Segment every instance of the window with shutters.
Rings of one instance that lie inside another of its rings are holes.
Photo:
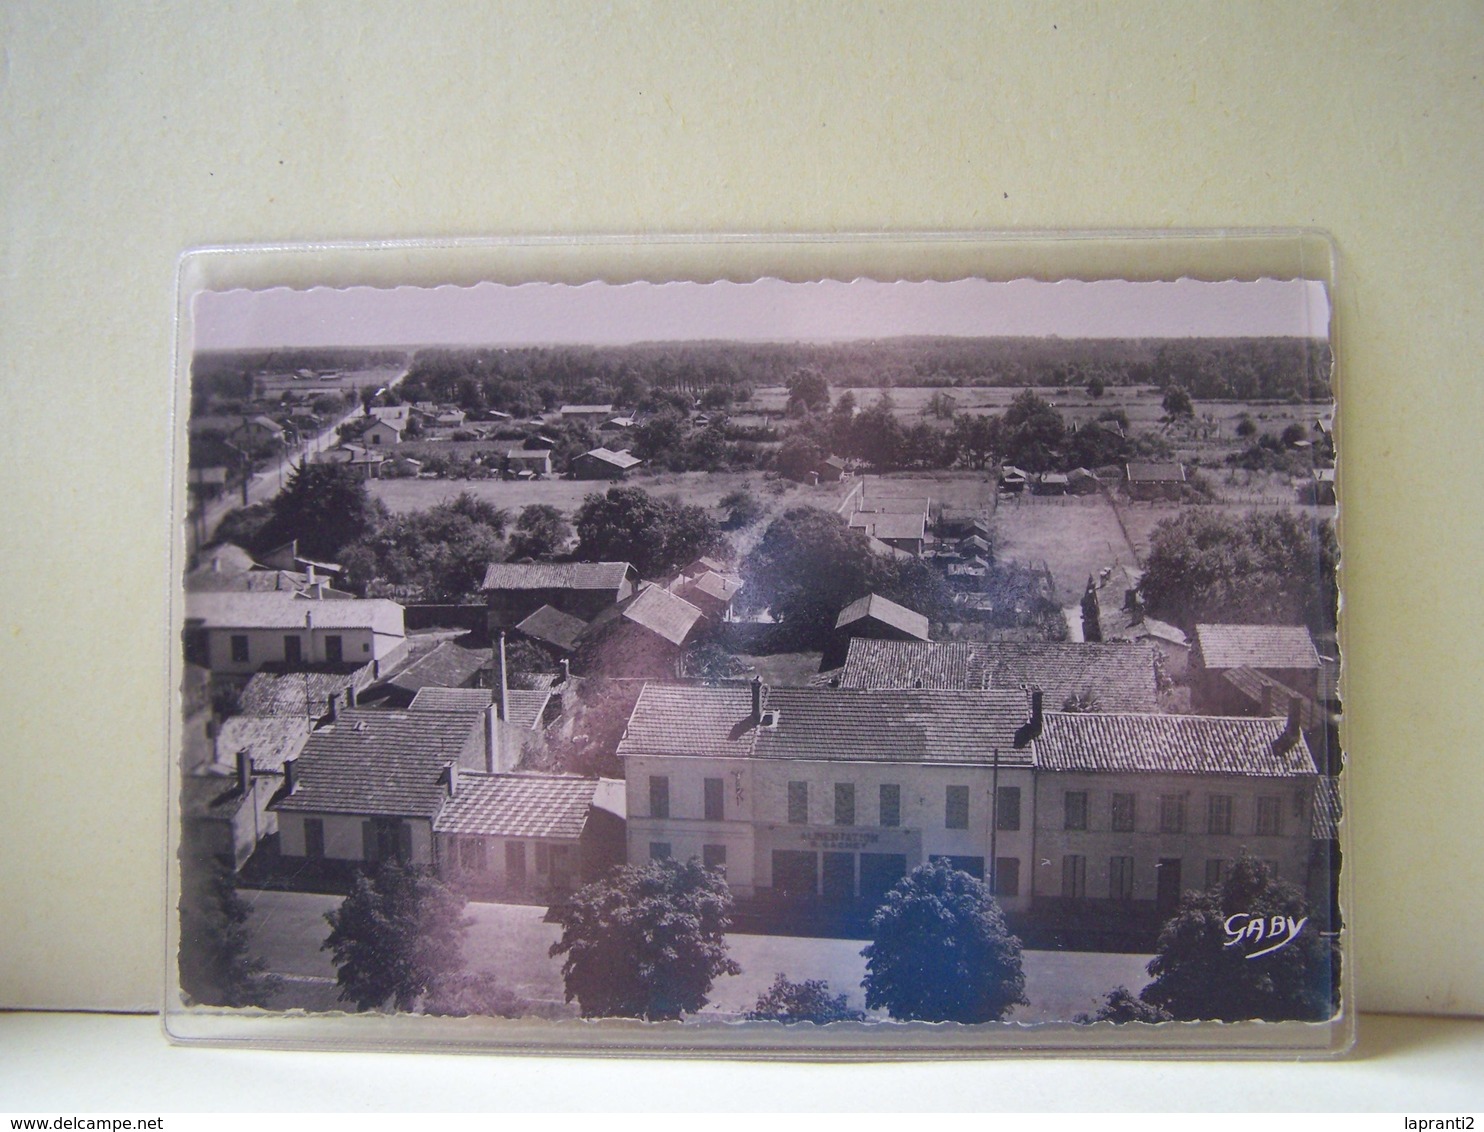
[[[1134,858],[1130,856],[1112,856],[1109,863],[1109,898],[1115,900],[1132,900],[1134,893]]]
[[[1134,832],[1136,823],[1136,811],[1135,795],[1131,793],[1116,793],[1112,795],[1111,818],[1111,827],[1114,832]]]
[[[951,785],[946,788],[945,805],[945,829],[967,829],[969,825],[969,788],[964,785]]]
[[[1185,799],[1183,795],[1161,795],[1160,800],[1160,832],[1170,834],[1184,833],[1185,828]]]
[[[1081,855],[1065,855],[1062,859],[1062,897],[1072,899],[1080,899],[1086,897],[1086,857]]]
[[[879,789],[879,824],[884,827],[898,827],[901,821],[900,794],[900,786],[895,784],[882,784]]]
[[[809,819],[808,810],[808,783],[804,781],[790,781],[787,787],[787,819],[790,824],[807,824]]]
[[[1281,799],[1276,796],[1259,796],[1256,800],[1256,814],[1255,835],[1260,836],[1277,836],[1281,834]]]
[[[1215,835],[1229,835],[1232,831],[1232,824],[1233,800],[1231,795],[1211,795],[1208,799],[1208,833]]]
[[[670,817],[669,800],[669,780],[667,776],[659,776],[651,775],[649,779],[649,812],[651,817],[658,818],[666,818]]]
[[[1088,808],[1088,795],[1086,791],[1067,791],[1064,795],[1064,826],[1065,830],[1083,831],[1087,830]]]
[[[1003,786],[998,790],[997,821],[997,829],[1005,831],[1018,831],[1021,827],[1021,791],[1019,787]]]
[[[834,825],[855,825],[855,785],[850,783],[836,783],[834,789]]]
[[[724,820],[724,783],[722,778],[705,778],[704,783],[704,819],[710,821],[719,821]]]

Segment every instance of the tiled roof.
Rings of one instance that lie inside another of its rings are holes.
[[[302,599],[293,594],[227,592],[223,593],[188,593],[186,597],[186,620],[200,620],[208,628],[280,629],[304,629],[309,618],[316,629],[371,629],[376,632],[398,636],[404,635],[403,610],[401,605],[386,599],[323,601]]]
[[[279,593],[292,594],[302,592],[308,587],[306,575],[300,572],[279,570],[253,570],[237,573],[217,572],[199,569],[186,575],[185,588],[188,593],[220,593],[224,592]]]
[[[489,666],[491,658],[491,649],[468,649],[451,641],[444,641],[390,679],[389,683],[403,689],[413,691],[427,687],[450,688],[463,688],[480,670]]]
[[[245,749],[252,759],[254,768],[260,771],[281,771],[284,760],[295,757],[305,744],[310,733],[310,722],[305,716],[262,716],[238,715],[222,722],[217,741],[217,753],[224,764],[234,764],[238,752]]]
[[[582,590],[618,590],[632,569],[626,562],[601,562],[597,563],[495,563],[488,566],[481,589],[486,590],[571,589]]]
[[[1302,626],[1268,625],[1198,624],[1195,629],[1198,647],[1206,669],[1226,669],[1246,666],[1257,669],[1318,669],[1319,657],[1307,628]]]
[[[447,800],[433,827],[441,833],[517,838],[577,838],[582,834],[598,785],[598,779],[536,774],[506,774],[492,775],[459,773],[454,795]]]
[[[516,631],[538,641],[551,644],[567,651],[574,649],[582,632],[587,628],[587,623],[576,617],[556,609],[549,605],[543,605],[516,625]]]
[[[686,566],[682,572],[685,576],[699,577],[709,572],[720,574],[728,574],[728,569],[725,563],[713,556],[701,556]]]
[[[1127,478],[1131,482],[1157,483],[1168,482],[1180,483],[1186,481],[1183,465],[1171,463],[1130,463],[1126,465]]]
[[[1043,731],[1036,744],[1036,764],[1049,771],[1093,771],[1251,775],[1273,777],[1316,774],[1316,766],[1301,734],[1290,746],[1275,743],[1285,731],[1286,719],[1140,714],[1069,713],[1047,712]]]
[[[458,688],[424,687],[414,697],[408,710],[455,712],[485,711],[493,703],[493,691],[487,688]],[[528,730],[535,730],[539,724],[552,694],[550,690],[506,689],[506,719],[510,725]]]
[[[772,688],[765,708],[778,713],[776,727],[759,729],[754,753],[759,757],[790,759],[837,759],[900,762],[942,762],[989,763],[996,748],[1003,765],[1029,765],[1030,749],[1015,749],[1015,733],[1030,718],[1029,695],[1020,691],[838,690],[807,688]]]
[[[352,710],[342,712],[337,723],[312,733],[295,765],[296,790],[279,796],[273,806],[282,811],[433,818],[440,810],[447,795],[442,772],[447,763],[457,761],[464,745],[481,724],[478,714],[466,712],[391,712]]]
[[[613,404],[573,404],[560,406],[560,413],[569,415],[571,414],[594,415],[598,414],[611,415],[613,411]]]
[[[697,622],[704,616],[701,610],[690,603],[656,585],[649,585],[624,608],[622,617],[654,633],[670,643],[678,646],[684,644]]]
[[[328,710],[328,701],[353,686],[356,680],[356,673],[303,672],[279,673],[260,671],[252,676],[239,696],[239,706],[244,715],[319,717]]]
[[[927,617],[875,594],[869,594],[845,607],[838,616],[835,628],[840,629],[866,617],[880,621],[924,640],[929,640],[929,625]]]
[[[941,690],[983,689],[989,687],[989,674],[985,664],[981,645],[962,642],[892,641],[856,637],[851,639],[840,683],[841,687],[849,689],[893,688]]]
[[[724,576],[715,572],[708,572],[693,580],[691,588],[718,601],[727,602],[742,589],[742,582],[736,578]]]
[[[853,528],[864,530],[868,535],[886,541],[894,539],[903,540],[923,539],[925,534],[925,519],[920,513],[908,514],[859,512],[851,517],[849,525]]]
[[[616,452],[600,446],[583,454],[581,458],[593,458],[612,465],[625,471],[643,462],[626,450]]]
[[[251,554],[242,547],[229,543],[223,543],[204,550],[199,556],[200,564],[192,574],[212,573],[224,575],[243,573],[253,570],[256,564]]]
[[[1252,668],[1240,667],[1221,671],[1221,677],[1259,707],[1270,704],[1269,711],[1286,712],[1291,699],[1298,699],[1300,725],[1308,731],[1333,721],[1332,714],[1315,702],[1310,696],[1290,688],[1285,684]]]
[[[1093,694],[1106,712],[1157,712],[1159,708],[1153,649],[1127,644],[1024,642],[1000,642],[983,646],[992,688],[1015,688],[1023,685],[1042,688],[1048,710],[1060,710],[1071,697]]]
[[[219,768],[210,772],[185,776],[182,780],[180,800],[182,816],[185,820],[196,819],[229,820],[241,809],[248,796],[240,793],[236,776]]]
[[[1325,776],[1319,778],[1316,784],[1313,813],[1311,823],[1311,837],[1320,840],[1331,840],[1337,837],[1339,825],[1342,818],[1342,805],[1338,781],[1334,778]]]
[[[646,683],[641,691],[620,744],[617,754],[656,753],[742,757],[751,753],[755,731],[750,688],[744,684],[707,687],[692,685]]]

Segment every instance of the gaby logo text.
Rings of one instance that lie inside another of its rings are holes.
[[[1224,946],[1229,947],[1267,943],[1265,947],[1247,954],[1244,958],[1251,960],[1274,952],[1286,946],[1296,938],[1308,921],[1307,915],[1296,920],[1289,916],[1255,917],[1247,913],[1236,913],[1225,919],[1224,926],[1228,939]]]

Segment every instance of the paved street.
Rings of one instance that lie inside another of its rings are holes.
[[[242,890],[251,907],[252,953],[264,959],[271,971],[288,977],[275,1005],[322,1009],[335,1007],[334,968],[329,953],[319,949],[329,930],[323,915],[339,905],[339,897],[300,893]],[[742,974],[718,979],[705,1012],[739,1013],[748,1009],[781,971],[794,981],[825,979],[836,993],[845,992],[852,1006],[863,1009],[865,961],[859,954],[867,941],[736,934],[728,938],[732,956],[743,968]],[[526,999],[562,1002],[561,960],[546,954],[561,933],[557,925],[544,922],[544,907],[470,902],[466,912],[475,921],[464,941],[464,954],[469,970],[492,972],[502,984]],[[1023,958],[1030,1006],[1017,1009],[1011,1018],[1025,1022],[1067,1019],[1077,1012],[1094,1011],[1106,992],[1121,984],[1137,993],[1149,980],[1144,968],[1150,956],[1112,953],[1026,951]]]

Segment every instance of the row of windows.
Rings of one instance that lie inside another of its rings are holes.
[[[1113,900],[1132,900],[1134,895],[1134,857],[1125,855],[1117,855],[1109,858],[1108,879],[1108,897]],[[1082,855],[1065,855],[1062,859],[1062,876],[1061,893],[1064,898],[1081,899],[1088,896],[1086,883],[1087,859]],[[1230,859],[1206,859],[1204,888],[1215,888],[1225,881],[1232,863]],[[1174,879],[1169,888],[1179,891],[1180,859],[1162,859],[1159,865]],[[1277,861],[1265,861],[1274,876],[1278,875]]]
[[[1158,828],[1161,833],[1178,834],[1188,831],[1187,797],[1182,794],[1160,795],[1158,802]],[[1207,796],[1206,833],[1216,835],[1231,835],[1234,831],[1232,795],[1215,794]],[[1279,836],[1282,832],[1282,813],[1281,798],[1277,796],[1259,796],[1256,800],[1254,831],[1255,836]],[[1137,801],[1134,793],[1113,793],[1111,801],[1110,825],[1113,832],[1132,832],[1136,829]],[[1087,791],[1067,791],[1064,795],[1064,829],[1083,832],[1089,828],[1089,796]]]
[[[1160,833],[1175,834],[1188,832],[1187,797],[1180,794],[1161,795],[1158,801],[1158,828]],[[945,829],[969,829],[970,789],[965,785],[950,785],[945,788],[944,825]],[[1018,831],[1021,827],[1021,788],[1007,785],[998,789],[995,824],[1000,831]],[[1207,797],[1206,833],[1227,836],[1234,832],[1232,795],[1211,795]],[[1279,836],[1282,832],[1281,797],[1261,796],[1257,797],[1253,832],[1257,836]],[[1137,799],[1134,793],[1114,793],[1111,798],[1110,823],[1113,832],[1134,832],[1137,824]],[[1083,832],[1089,828],[1089,792],[1068,790],[1064,795],[1064,829]],[[857,825],[857,792],[855,783],[834,783],[833,822],[837,825]],[[901,824],[901,787],[897,784],[881,784],[878,793],[878,825],[895,828]],[[809,824],[809,782],[792,780],[787,787],[787,821],[792,824]],[[703,783],[703,818],[709,821],[724,821],[724,781],[720,778],[706,778]],[[669,776],[649,776],[650,816],[658,818],[670,818]]]
[[[232,634],[230,638],[230,654],[232,663],[247,663],[251,661],[250,638],[244,634]],[[283,637],[283,657],[285,662],[291,664],[301,663],[304,659],[302,638],[296,634],[288,634]],[[343,661],[343,638],[338,635],[328,635],[324,638],[325,658],[327,662],[338,663]]]

